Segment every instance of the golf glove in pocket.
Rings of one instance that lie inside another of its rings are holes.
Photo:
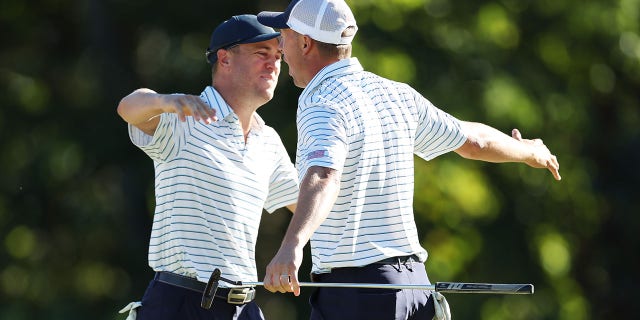
[[[142,304],[141,302],[132,302],[118,312],[121,314],[126,313],[127,311],[129,312],[128,316],[125,320],[136,320],[137,315],[137,311],[136,309],[143,305]]]
[[[443,295],[438,292],[434,292],[432,293],[435,312],[435,316],[434,314],[433,320],[451,320],[451,314],[450,309],[448,303],[446,299]]]

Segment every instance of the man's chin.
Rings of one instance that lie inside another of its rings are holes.
[[[261,96],[265,101],[264,103],[266,103],[270,101],[274,96],[274,89],[270,89],[265,91],[264,91]]]
[[[293,77],[293,82],[296,87],[301,88],[305,88],[306,86],[306,84],[304,84],[294,78]]]

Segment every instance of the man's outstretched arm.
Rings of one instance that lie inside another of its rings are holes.
[[[547,168],[553,175],[556,180],[562,180],[559,171],[559,163],[555,155],[553,155],[541,139],[523,139],[518,129],[512,129],[512,136],[509,136],[487,125],[481,123],[461,121],[464,132],[467,136],[467,141],[459,148],[454,151],[464,158],[498,163],[507,162],[519,162],[524,163],[534,168]]]

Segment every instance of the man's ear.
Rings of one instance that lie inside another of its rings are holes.
[[[300,45],[302,50],[303,54],[304,55],[308,54],[311,49],[313,44],[313,40],[308,36],[307,37],[306,35],[301,37],[302,40]]]
[[[217,51],[217,55],[218,61],[222,66],[228,66],[229,64],[229,51],[225,49],[221,49]]]

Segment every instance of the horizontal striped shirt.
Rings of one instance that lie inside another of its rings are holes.
[[[219,120],[209,125],[189,117],[182,123],[174,112],[161,114],[160,123],[152,137],[129,124],[129,131],[132,142],[146,153],[154,161],[156,205],[148,253],[149,265],[156,271],[167,271],[197,278],[201,281],[207,282],[213,270],[218,267],[226,278],[243,281],[257,281],[255,257],[255,246],[263,208],[269,212],[297,201],[298,187],[297,173],[277,133],[256,114],[256,123],[251,129],[246,144],[241,126],[237,116],[213,87],[207,87],[201,95],[202,99],[214,109]]]
[[[297,115],[298,141],[296,165],[301,180],[311,166],[320,166],[342,171],[339,195],[329,215],[311,237],[312,272],[319,273],[338,267],[353,267],[362,266],[389,257],[417,254],[424,263],[428,253],[420,245],[413,213],[414,154],[426,160],[456,149],[465,142],[466,138],[457,119],[436,107],[408,85],[389,80],[363,70],[356,57],[339,61],[322,69],[309,83],[299,98]]]

